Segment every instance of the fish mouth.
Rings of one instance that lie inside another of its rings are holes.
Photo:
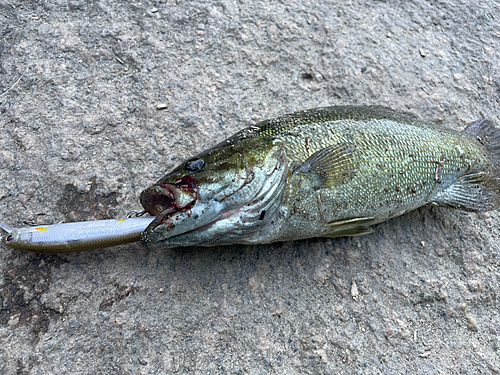
[[[240,193],[236,198],[231,196],[226,199],[216,199],[205,197],[203,188],[199,193],[199,199],[183,209],[174,208],[161,212],[142,234],[141,241],[146,248],[151,249],[164,247],[189,246],[214,246],[239,243],[240,244],[247,244],[255,242],[254,238],[275,214],[281,205],[286,181],[286,163],[282,163],[269,174],[262,170],[259,179],[261,183],[249,188],[250,197],[243,198]],[[248,181],[237,190],[242,191],[248,187]]]
[[[143,207],[151,216],[160,216],[163,221],[155,225],[159,225],[175,213],[188,211],[196,202],[198,198],[198,189],[195,179],[191,176],[185,176],[172,183],[161,181],[147,189],[140,195],[140,200]]]
[[[186,238],[193,234],[197,232],[203,232],[221,220],[225,219],[229,216],[238,212],[238,209],[233,209],[222,213],[222,204],[218,202],[211,202],[211,205],[201,204],[195,205],[195,200],[191,204],[180,209],[173,207],[165,210],[158,215],[143,233],[141,237],[141,242],[148,247],[155,243],[158,245],[179,238],[185,238],[184,244],[188,244],[191,241],[199,242],[199,238],[191,239]]]

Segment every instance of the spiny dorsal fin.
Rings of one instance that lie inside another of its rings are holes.
[[[325,187],[333,186],[344,182],[356,172],[357,166],[353,156],[354,147],[343,144],[339,145],[335,144],[317,151],[304,161],[299,171],[306,172],[313,171],[322,177]]]

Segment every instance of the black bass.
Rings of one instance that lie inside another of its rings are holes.
[[[429,204],[449,207],[469,211],[485,211],[497,209],[500,204],[500,132],[487,120],[476,121],[461,132],[424,123],[410,116],[398,114],[386,108],[370,107],[328,107],[297,112],[262,122],[241,131],[225,141],[185,162],[141,194],[141,203],[147,212],[156,217],[142,234],[141,241],[148,249],[187,246],[210,246],[236,244],[258,244],[318,237],[354,236],[370,233],[372,225]]]

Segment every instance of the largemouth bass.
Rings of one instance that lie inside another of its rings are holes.
[[[258,244],[318,237],[354,236],[370,233],[372,225],[403,214],[425,205],[438,205],[469,211],[485,211],[497,209],[500,204],[500,132],[488,120],[480,120],[470,125],[462,132],[424,123],[410,116],[396,113],[386,108],[370,107],[328,107],[297,112],[262,122],[244,129],[216,146],[186,161],[141,194],[141,202],[146,211],[157,217],[142,234],[141,241],[148,248],[187,246],[209,246],[235,244]]]

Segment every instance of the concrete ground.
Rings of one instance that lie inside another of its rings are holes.
[[[40,1],[2,0],[0,8],[0,220],[16,226],[33,213],[46,212],[48,222],[103,219],[124,216],[130,209],[140,210],[139,192],[185,159],[257,121],[295,110],[328,105],[376,104],[415,114],[420,119],[458,129],[483,116],[500,125],[500,5],[498,1],[339,1],[182,1],[164,0]],[[146,251],[138,244],[71,255],[36,255],[0,247],[0,374],[488,374],[500,372],[499,346],[500,216],[497,212],[474,214],[438,208],[425,208],[376,226],[373,234],[357,238],[321,239],[248,247],[240,246]]]

